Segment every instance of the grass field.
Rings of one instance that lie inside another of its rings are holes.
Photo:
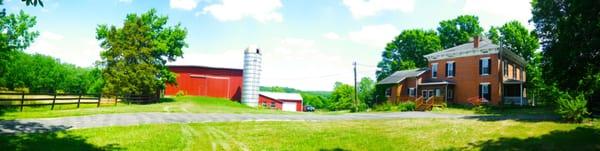
[[[242,122],[148,125],[83,129],[52,133],[32,134],[24,134],[8,136],[0,136],[0,148],[11,150],[15,149],[28,150],[45,150],[49,148],[60,150],[93,150],[110,149],[139,150],[600,150],[600,125],[599,121],[582,124],[574,124],[550,122],[525,122],[508,120],[496,121],[486,121],[459,119],[400,119],[398,120],[341,121],[323,122]]]
[[[75,105],[56,105],[54,110],[50,110],[50,106],[29,107],[25,107],[23,112],[19,112],[18,107],[4,108],[0,108],[0,120],[6,120],[28,118],[44,118],[53,117],[76,116],[99,114],[121,113],[144,112],[181,112],[204,113],[266,113],[289,114],[288,113],[275,110],[263,109],[258,109],[250,107],[225,99],[202,97],[178,97],[161,99],[161,103],[141,105],[143,104],[132,104],[120,103],[116,105],[113,103],[102,104],[100,108],[96,108],[96,104],[82,104],[78,110]]]

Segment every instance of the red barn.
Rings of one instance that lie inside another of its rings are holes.
[[[260,105],[264,108],[272,108],[285,111],[302,112],[303,110],[303,100],[301,95],[296,93],[285,93],[265,92],[259,92],[259,105]]]
[[[165,95],[175,95],[179,92],[183,92],[185,95],[202,96],[225,98],[238,101],[241,99],[241,91],[243,70],[241,69],[224,68],[201,66],[180,66],[170,65],[168,67],[170,71],[177,74],[177,81],[178,85],[167,85],[165,92]]]

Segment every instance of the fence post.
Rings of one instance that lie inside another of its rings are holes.
[[[52,104],[51,109],[52,111],[55,105],[56,98],[57,94],[57,92],[55,92],[54,95]]]
[[[22,94],[21,101],[20,111],[22,112],[23,111],[24,101],[25,92],[23,90]]]
[[[102,98],[102,94],[100,92],[98,98],[97,107],[101,106],[100,105],[101,99]]]
[[[78,98],[77,107],[78,109],[80,107],[80,103],[82,95],[82,93],[80,93]]]

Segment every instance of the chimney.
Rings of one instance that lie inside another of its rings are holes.
[[[478,48],[479,46],[480,39],[479,36],[474,36],[473,39],[473,44],[474,48]]]

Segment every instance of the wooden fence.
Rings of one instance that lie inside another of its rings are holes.
[[[77,104],[77,108],[79,108],[81,104],[96,104],[96,107],[100,107],[102,100],[109,100],[104,102],[114,103],[115,107],[118,104],[119,100],[128,102],[128,104],[133,103],[143,103],[158,102],[160,98],[158,95],[154,96],[131,96],[129,95],[113,97],[105,97],[103,98],[102,94],[69,94],[47,93],[0,93],[0,101],[1,105],[8,106],[16,106],[20,107],[20,111],[23,111],[23,106],[34,106],[51,105],[51,110],[53,110],[55,105],[60,105]],[[13,102],[18,102],[17,104],[13,104]],[[4,102],[9,102],[8,104]]]

